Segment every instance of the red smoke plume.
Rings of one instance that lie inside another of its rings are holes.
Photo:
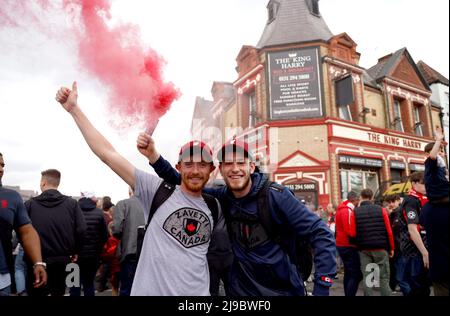
[[[106,24],[111,18],[111,0],[63,0],[63,10],[71,16],[73,23],[72,27],[78,43],[80,64],[83,68],[110,88],[109,95],[109,109],[113,114],[117,114],[113,120],[116,126],[126,127],[142,123],[150,130],[154,128],[159,118],[166,113],[173,101],[180,97],[180,93],[173,83],[164,81],[163,76],[164,59],[153,50],[144,48],[139,39],[139,30],[137,26],[130,24],[120,24],[111,28]],[[33,5],[27,2],[13,1],[7,1],[10,7],[19,7],[22,14],[28,15],[30,21],[36,21]],[[0,8],[0,25],[15,27],[24,27],[14,23],[15,20],[10,13]],[[49,0],[40,0],[34,4],[45,10],[51,5]],[[41,20],[40,26],[45,25]]]

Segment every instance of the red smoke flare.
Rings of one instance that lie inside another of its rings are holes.
[[[110,89],[108,93],[108,108],[112,113],[117,115],[113,120],[116,126],[127,127],[142,123],[150,130],[154,129],[160,117],[166,113],[173,101],[180,97],[180,93],[173,83],[164,81],[163,76],[164,59],[153,50],[144,48],[139,39],[139,30],[137,26],[130,24],[120,24],[111,28],[106,24],[111,18],[111,0],[62,0],[65,13],[71,15],[73,23],[72,27],[78,43],[78,52],[81,66],[92,75],[97,78]],[[31,23],[41,26],[46,25],[44,21],[37,21],[36,7],[42,10],[46,10],[55,3],[48,0],[39,0],[33,4],[32,2],[12,1],[5,0],[10,10],[14,7],[15,15],[0,7],[0,25],[11,27],[25,27],[16,22],[18,8],[21,15],[26,15]],[[28,25],[26,27],[32,27],[35,25]]]
[[[164,82],[162,78],[162,69],[165,63],[161,56],[152,50],[145,51],[139,40],[139,31],[136,26],[129,24],[123,24],[110,29],[105,23],[110,17],[111,0],[63,0],[66,8],[74,5],[80,7],[80,25],[84,30],[80,35],[79,55],[82,66],[111,88],[109,102],[111,110],[123,118],[122,122],[134,125],[144,118],[147,128],[152,129],[160,117],[166,113],[173,101],[179,97],[180,93],[173,84]]]

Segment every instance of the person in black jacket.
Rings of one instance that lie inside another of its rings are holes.
[[[46,287],[35,289],[30,282],[33,280],[28,280],[28,291],[30,295],[41,295],[64,296],[66,288],[66,266],[71,262],[71,258],[78,253],[84,240],[84,236],[86,229],[86,224],[82,213],[77,201],[67,196],[63,195],[57,190],[60,182],[61,175],[59,171],[55,169],[49,169],[41,173],[41,177],[40,186],[42,194],[27,201],[25,205],[30,218],[40,238],[43,259],[47,264],[48,283]]]
[[[388,213],[385,209],[378,205],[373,204],[372,200],[373,196],[373,190],[366,188],[361,191],[360,196],[360,205],[354,209],[354,216],[350,219],[354,222],[355,232],[354,231],[355,242],[359,251],[361,266],[361,271],[364,275],[363,282],[365,296],[372,296],[373,292],[372,287],[379,287],[382,296],[391,296],[391,290],[389,286],[390,275],[389,258],[393,257],[395,248],[393,236]],[[378,273],[374,272],[378,269]],[[370,279],[372,275],[374,279]]]
[[[86,221],[87,228],[86,233],[86,240],[80,251],[77,262],[80,268],[80,274],[81,282],[83,286],[84,296],[95,296],[95,289],[94,284],[95,276],[100,264],[100,255],[108,238],[108,232],[105,220],[103,215],[103,211],[97,208],[96,205],[97,200],[93,192],[82,192],[82,198],[78,201]],[[72,287],[70,291],[70,296],[81,296],[81,287]]]

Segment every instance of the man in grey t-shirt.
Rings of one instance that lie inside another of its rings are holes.
[[[132,288],[131,295],[175,295],[192,296],[209,295],[209,275],[206,255],[211,237],[213,220],[211,212],[202,197],[202,190],[209,179],[210,174],[215,168],[212,162],[212,152],[205,143],[193,141],[187,144],[181,149],[177,169],[180,173],[182,178],[181,185],[176,187],[175,192],[165,201],[154,215],[147,230],[144,241]],[[92,151],[128,184],[134,191],[136,197],[143,203],[146,220],[154,195],[162,180],[137,169],[114,149],[104,136],[100,134],[84,114],[77,104],[77,84],[73,83],[72,90],[63,87],[57,92],[56,99],[72,116]],[[137,147],[140,152],[146,156],[147,148]],[[223,221],[223,217],[218,219],[218,223]]]

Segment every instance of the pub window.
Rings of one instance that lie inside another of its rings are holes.
[[[403,174],[402,170],[396,169],[391,169],[391,181],[394,185],[396,183],[400,183],[402,182]]]
[[[257,116],[256,97],[255,92],[253,92],[248,95],[249,115],[249,127],[255,127],[255,126],[257,123]]]
[[[378,176],[377,172],[362,170],[354,170],[340,169],[341,191],[341,198],[346,199],[349,191],[355,191],[358,195],[362,189],[369,188],[374,192],[376,192],[379,185]]]
[[[353,120],[351,110],[350,108],[354,101],[353,83],[352,76],[350,75],[338,80],[335,83],[336,104],[338,108],[339,116],[340,118],[346,120],[351,121]]]
[[[394,108],[393,106],[394,112],[394,116],[393,121],[394,129],[401,132],[404,132],[404,130],[401,113],[400,101],[398,100],[394,100]]]
[[[352,117],[350,107],[351,106],[347,105],[345,106],[339,106],[339,116],[340,118],[345,120],[352,121]]]
[[[423,124],[421,120],[420,112],[421,106],[416,106],[415,104],[414,109],[414,130],[416,135],[420,136],[424,136],[423,129]]]

